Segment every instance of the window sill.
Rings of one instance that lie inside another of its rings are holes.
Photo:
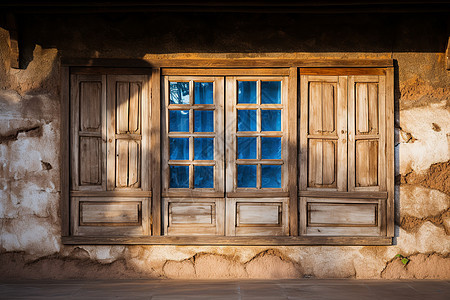
[[[187,245],[220,245],[243,246],[286,246],[309,245],[328,245],[351,246],[385,246],[392,245],[392,237],[338,237],[334,236],[294,237],[246,237],[188,236],[180,236],[176,237],[170,236],[136,237],[110,237],[68,236],[62,238],[62,243],[68,245]]]

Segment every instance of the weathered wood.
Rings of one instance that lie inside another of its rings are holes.
[[[71,224],[74,236],[95,236],[99,237],[118,236],[129,237],[144,236],[149,234],[149,198],[115,198],[97,197],[93,198],[87,197],[72,197],[72,209]]]
[[[70,233],[70,194],[69,196],[70,188],[70,157],[69,140],[67,137],[71,136],[70,127],[70,75],[70,71],[68,67],[61,67],[60,73],[61,89],[60,121],[61,127],[61,136],[67,138],[61,138],[60,141],[60,188],[61,192],[60,196],[61,198],[60,205],[61,227],[61,236],[68,236]]]
[[[101,191],[106,189],[106,123],[106,77],[99,75],[71,75],[70,115],[71,123],[71,169],[72,173],[71,180],[71,190],[92,190]]]
[[[130,190],[117,190],[113,191],[71,191],[70,194],[73,197],[132,197],[152,197],[152,191]]]
[[[246,198],[227,198],[227,209],[226,213],[227,217],[227,222],[226,226],[227,230],[227,235],[234,236],[272,236],[289,235],[289,220],[288,222],[289,212],[288,206],[289,198],[260,198],[256,199]]]
[[[346,204],[314,203],[308,203],[308,226],[324,227],[329,226],[337,227],[342,226],[377,226],[377,204]]]
[[[264,189],[262,190],[239,190],[236,192],[230,192],[226,193],[226,196],[232,198],[241,198],[239,197],[248,198],[257,198],[278,197],[287,197],[289,196],[289,192],[278,191],[278,189]]]
[[[298,103],[299,99],[298,90],[298,68],[294,67],[290,69],[288,81],[288,117],[287,115],[288,123],[288,153],[287,158],[288,162],[288,171],[287,175],[289,179],[288,181],[289,199],[289,234],[292,236],[298,236],[298,204],[297,189],[298,181],[297,168],[298,136],[297,125]]]
[[[308,191],[299,191],[299,196],[304,197],[331,198],[344,198],[367,199],[385,199],[388,197],[388,193],[384,191],[357,191],[353,192],[335,191],[318,191],[310,190]]]
[[[68,245],[121,245],[125,244],[134,245],[207,245],[205,246],[216,245],[245,246],[291,246],[312,245],[363,246],[385,246],[392,245],[392,237],[363,237],[341,236],[337,237],[317,236],[300,237],[282,236],[261,237],[253,236],[252,238],[246,237],[237,237],[229,236],[225,237],[215,236],[180,236],[176,237],[166,236],[138,237],[62,237],[62,243]]]
[[[74,75],[102,75],[106,74],[111,75],[151,75],[153,69],[148,67],[124,67],[118,68],[111,65],[111,67],[104,67],[98,66],[94,67],[78,66],[74,66],[70,68],[70,73]],[[132,63],[129,64],[132,65]]]
[[[161,159],[162,161],[161,152],[161,141],[160,137],[161,133],[161,128],[164,128],[161,123],[161,90],[160,69],[156,68],[152,70],[151,81],[151,85],[150,110],[150,144],[149,151],[151,154],[151,177],[149,178],[151,181],[152,199],[151,206],[151,234],[158,237],[161,233],[161,216],[162,212],[161,205]]]
[[[263,69],[259,68],[249,69],[215,69],[211,68],[207,69],[199,69],[201,68],[190,69],[162,68],[161,72],[163,76],[200,76],[198,75],[207,76],[243,76],[247,75],[254,76],[259,76],[290,75],[290,70],[287,68],[269,68]]]
[[[344,68],[340,67],[338,68],[300,68],[300,75],[323,75],[321,76],[328,75],[340,76],[357,75],[385,75],[385,68]]]
[[[385,142],[386,148],[386,185],[388,196],[386,204],[386,234],[389,238],[394,236],[394,220],[395,216],[394,211],[394,186],[395,182],[394,177],[394,156],[395,158],[394,149],[394,68],[388,68],[386,75],[386,83],[385,114],[386,138]]]
[[[322,67],[326,68],[339,67],[364,68],[378,68],[393,67],[394,63],[393,59],[376,59],[372,60],[368,59],[295,59],[278,57],[274,58],[241,58],[236,54],[225,54],[234,59],[224,58],[215,58],[211,57],[203,58],[184,59],[174,58],[167,59],[167,55],[157,59],[141,59],[137,60],[123,59],[109,59],[101,58],[91,59],[62,57],[62,66],[101,67],[129,67],[177,68],[266,68],[271,67],[278,68],[301,67]]]
[[[181,236],[185,235],[189,236],[210,235],[224,236],[224,225],[225,207],[223,198],[163,198],[164,206],[164,234],[170,236]]]
[[[140,226],[142,209],[140,202],[80,202],[80,218],[79,222],[80,226],[102,226],[106,225],[111,226]]]

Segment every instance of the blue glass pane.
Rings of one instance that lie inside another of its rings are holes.
[[[194,132],[214,132],[214,112],[212,111],[205,111],[195,110],[194,113]]]
[[[281,82],[279,81],[262,81],[261,84],[261,104],[281,104]]]
[[[261,131],[281,131],[281,110],[261,110]]]
[[[169,131],[172,132],[189,132],[189,111],[187,110],[170,110],[169,113]]]
[[[261,165],[261,187],[264,188],[281,188],[281,165]]]
[[[279,137],[262,137],[261,140],[261,158],[264,159],[281,159],[281,138]]]
[[[170,166],[170,178],[169,187],[172,188],[189,188],[189,166]]]
[[[194,159],[197,160],[214,160],[214,138],[195,138],[194,141]]]
[[[237,137],[237,155],[238,159],[256,159],[257,143],[257,138],[255,137]]]
[[[256,174],[257,166],[255,165],[237,165],[237,183],[238,187],[243,188],[256,188]]]
[[[170,160],[189,160],[189,138],[169,138],[169,142]]]
[[[238,121],[237,128],[238,126],[238,131],[256,131],[256,110],[238,110]]]
[[[195,82],[194,85],[194,104],[213,104],[213,82]]]
[[[257,103],[256,92],[256,81],[239,81],[238,84],[238,102],[239,104],[244,103],[253,103],[251,104]]]
[[[189,104],[189,82],[170,82],[170,104]]]
[[[197,188],[213,188],[214,186],[214,177],[213,173],[214,171],[214,167],[212,166],[194,166],[194,187]]]

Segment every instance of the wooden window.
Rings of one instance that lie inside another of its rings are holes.
[[[216,62],[221,69],[201,69],[193,62],[182,69],[170,68],[90,68],[78,67],[64,68],[63,95],[67,106],[62,105],[62,111],[70,116],[70,120],[61,119],[70,136],[70,144],[62,143],[63,154],[70,151],[70,162],[61,166],[71,174],[62,176],[63,194],[67,187],[68,202],[63,202],[64,222],[64,243],[218,244],[290,245],[313,244],[345,244],[372,245],[389,244],[394,233],[393,122],[393,69],[390,62],[370,62],[372,68],[363,68],[365,61],[329,63],[334,67],[323,67],[327,62],[314,62],[318,67],[299,68],[305,61],[274,62],[257,60],[254,64],[272,64],[270,68],[244,69],[246,62],[236,61],[237,69],[224,68],[226,61]]]

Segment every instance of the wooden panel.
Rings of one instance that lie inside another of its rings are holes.
[[[374,83],[356,83],[356,134],[378,134],[378,85]]]
[[[336,187],[336,142],[332,140],[309,139],[308,157],[308,187]]]
[[[236,213],[237,227],[244,226],[281,226],[281,219],[282,203],[248,203],[242,202],[236,204]]]
[[[71,190],[92,190],[101,191],[106,189],[106,85],[106,77],[95,75],[71,75],[70,113],[71,129]]]
[[[308,226],[377,226],[377,204],[342,204],[320,203],[308,203]]]
[[[79,148],[79,183],[81,186],[88,185],[102,185],[102,142],[101,138],[80,137]]]
[[[134,187],[132,188],[140,187],[140,142],[131,140],[116,140],[116,152],[117,150],[116,159],[116,187],[122,188],[123,187]]]
[[[117,82],[116,85],[116,123],[117,121],[116,129],[116,133],[128,133],[129,103],[130,97],[129,82]]]
[[[114,191],[72,191],[71,190],[70,195],[74,197],[91,197],[89,198],[96,197],[118,197],[133,198],[152,197],[152,192],[150,191],[132,190],[116,190]]]
[[[175,236],[181,236],[186,235],[190,236],[207,235],[224,235],[224,223],[225,207],[223,198],[163,198],[164,206],[164,212],[163,216],[164,224],[164,235]]]
[[[191,224],[193,227],[196,224],[206,224],[215,225],[215,203],[194,203],[196,204],[188,203],[169,203],[169,226],[176,224]]]
[[[129,120],[128,129],[130,133],[138,133],[140,128],[140,105],[141,88],[140,84],[135,82],[131,82],[130,85],[130,89],[129,112]]]
[[[101,81],[84,81],[80,83],[80,102],[79,106],[80,110],[80,131],[84,131],[95,132],[101,133],[102,117],[102,85]]]
[[[355,182],[357,187],[361,187],[376,186],[378,185],[378,140],[357,140],[355,144],[355,162],[356,160],[355,169]]]
[[[113,236],[117,237],[124,236],[131,237],[144,236],[149,234],[149,198],[109,197],[72,197],[71,202],[71,223],[74,236]]]
[[[140,202],[80,202],[79,207],[80,211],[79,215],[80,219],[80,225],[93,226],[97,225],[124,226],[131,225],[138,226],[141,222],[141,215],[142,211]]]
[[[227,222],[226,226],[227,230],[227,236],[272,236],[289,235],[289,222],[288,220],[289,212],[288,208],[289,198],[272,198],[268,199],[262,198],[227,198]]]
[[[382,192],[378,191],[357,191],[354,192],[330,191],[310,190],[308,191],[300,191],[298,196],[305,197],[314,197],[321,198],[325,197],[336,198],[348,198],[369,199],[386,199],[388,196],[387,192],[383,191]]]

